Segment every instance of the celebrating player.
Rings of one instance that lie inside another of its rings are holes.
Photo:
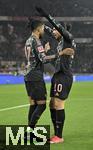
[[[76,46],[74,41],[73,38],[72,34],[68,32],[65,28],[65,26],[61,25],[62,24],[56,22],[56,21],[52,16],[47,14],[43,9],[39,8],[37,8],[37,10],[40,14],[48,19],[50,23],[54,26],[53,30],[52,30],[48,27],[46,27],[54,36],[58,42],[57,51],[59,52],[63,49],[67,49],[71,50],[71,48],[73,52],[72,54],[70,53],[67,55],[63,55],[59,57],[56,61],[55,65],[56,69],[56,71],[52,78],[51,83],[51,90],[50,94],[51,98],[50,105],[51,118],[53,123],[54,129],[54,135],[51,139],[50,137],[50,143],[57,143],[64,142],[63,135],[62,136],[63,130],[63,129],[65,118],[65,100],[67,99],[72,86],[73,78],[70,67],[71,57],[73,54],[74,56],[74,50]]]

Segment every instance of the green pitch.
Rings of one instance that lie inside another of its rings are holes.
[[[57,144],[51,145],[51,150],[92,150],[93,148],[93,82],[80,82],[78,83],[74,83],[68,100],[67,100],[65,109],[66,111],[66,118],[64,132],[64,136],[65,142],[62,144]],[[17,124],[27,124],[28,102],[28,101],[24,85],[1,85],[0,88],[0,125]],[[47,108],[38,123],[43,125],[44,124],[51,124],[51,135],[53,135],[53,130],[50,118],[48,103],[49,105],[49,96],[50,84],[47,84],[48,96]],[[22,105],[19,109],[17,106],[19,106]]]

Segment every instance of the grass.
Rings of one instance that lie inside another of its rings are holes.
[[[62,144],[57,144],[51,145],[51,150],[92,150],[93,148],[93,102],[93,90],[92,92],[93,86],[93,82],[76,82],[78,83],[74,83],[68,100],[67,99],[65,109],[66,113],[66,117],[64,131],[64,136],[65,142]],[[27,94],[26,93],[24,85],[1,85],[0,88],[0,110],[6,108],[22,105],[28,104]],[[27,120],[28,106],[27,107],[17,108],[16,109],[0,111],[0,125],[7,125],[11,124],[12,125],[17,124],[15,125],[22,124],[27,124]],[[38,124],[46,125],[50,124],[51,126],[51,136],[53,133],[53,129],[52,124],[50,118],[49,108],[47,104],[47,108],[46,110],[39,121]],[[50,84],[47,84],[48,96],[48,101],[50,100],[49,96]]]

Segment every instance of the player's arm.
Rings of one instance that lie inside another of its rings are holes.
[[[69,50],[72,50],[72,55],[70,55],[74,57],[76,49],[76,44],[74,39],[72,40],[71,41],[71,46]]]
[[[56,55],[52,55],[46,56],[47,61],[48,60],[51,60],[63,55],[67,55],[71,56],[74,55],[74,49],[70,48],[65,48],[64,50],[60,51],[61,52],[54,54]]]
[[[25,48],[25,54],[27,61],[27,65],[30,65],[30,58],[31,50],[31,46],[30,45],[26,45]]]
[[[71,47],[67,48],[66,47],[63,51],[65,55],[69,55],[74,57],[76,48],[76,44],[74,40],[71,40]],[[61,52],[60,51],[60,53],[61,53]]]
[[[71,40],[73,37],[71,33],[70,33],[58,22],[49,14],[46,13],[42,8],[36,7],[36,9],[40,14],[41,15],[43,16],[55,27],[66,40]]]
[[[56,54],[51,55],[47,55],[45,54],[45,50],[43,46],[41,45],[40,45],[35,48],[36,50],[36,54],[37,54],[39,59],[41,59],[39,60],[43,62],[41,63],[48,63],[55,60],[56,59],[60,56],[64,55],[71,52],[68,52],[68,50],[63,51],[55,53]]]
[[[74,39],[72,40],[71,41],[71,47],[68,47],[63,50],[65,54],[65,55],[69,55],[74,57],[76,49],[76,44]]]
[[[60,55],[67,55],[71,56],[75,54],[75,52],[73,48],[66,48],[64,49],[62,50],[64,51],[60,51],[59,54]]]
[[[47,53],[51,48],[50,47],[50,43],[48,41],[45,45],[44,50],[45,48],[45,52],[47,55]]]
[[[57,58],[59,54],[57,53],[53,55],[48,55],[50,56],[46,55],[44,47],[41,45],[40,45],[35,48],[36,50],[36,54],[37,54],[39,59],[41,59],[39,60],[43,62],[41,63],[48,63],[52,61]]]
[[[37,54],[39,59],[41,59],[39,60],[43,62],[41,63],[48,63],[55,60],[56,59],[60,56],[65,55],[73,55],[74,54],[74,50],[70,48],[67,48],[62,51],[59,52],[53,55],[47,55],[46,56],[45,51],[42,45],[41,46],[37,46],[36,51]]]

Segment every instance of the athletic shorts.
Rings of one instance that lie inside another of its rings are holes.
[[[56,97],[62,100],[63,100],[67,99],[72,86],[73,79],[72,75],[66,75],[62,73],[55,73],[52,78],[51,80],[51,84],[50,97]]]
[[[28,96],[29,96],[34,100],[46,100],[47,93],[46,90],[45,82],[43,81],[25,81],[25,85]]]

